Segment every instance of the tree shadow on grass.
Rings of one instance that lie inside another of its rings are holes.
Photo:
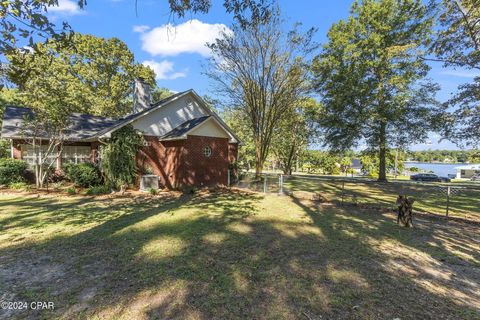
[[[446,199],[446,187],[440,184],[434,185],[417,184],[408,182],[396,182],[382,183],[371,181],[346,181],[343,189],[341,179],[324,179],[318,180],[296,177],[286,182],[286,187],[292,191],[314,192],[318,192],[335,204],[339,204],[343,194],[343,202],[348,203],[357,203],[390,209],[393,205],[398,195],[402,195],[413,196],[416,200],[416,211],[427,213],[445,214],[447,200]],[[450,198],[450,215],[462,217],[466,216],[477,220],[480,219],[480,190],[469,187],[467,188],[456,189]]]
[[[366,250],[361,256],[370,257],[363,269],[359,263],[358,268],[375,292],[384,304],[388,305],[393,312],[387,316],[412,318],[412,310],[415,318],[443,318],[468,317],[478,317],[480,313],[480,294],[478,290],[480,282],[480,264],[478,226],[462,223],[451,223],[426,219],[417,219],[415,229],[400,228],[395,223],[393,214],[387,215],[373,214],[365,210],[348,208],[340,209],[322,208],[318,210],[306,205],[297,199],[292,200],[306,211],[315,223],[332,241],[339,240],[342,247],[354,244],[358,248],[346,252]],[[465,305],[465,313],[453,311]]]
[[[474,318],[479,312],[470,300],[463,304],[455,298],[433,290],[419,281],[426,279],[444,289],[466,293],[478,286],[478,273],[462,273],[453,268],[459,259],[445,246],[445,239],[453,235],[446,227],[440,234],[425,221],[413,230],[398,229],[390,217],[366,212],[359,214],[336,208],[319,208],[312,204],[284,197],[263,197],[257,194],[241,192],[221,192],[175,197],[157,202],[130,204],[122,214],[79,233],[59,236],[37,244],[24,244],[23,248],[9,247],[0,250],[0,257],[15,255],[0,268],[0,277],[9,280],[7,284],[15,284],[17,298],[24,298],[28,290],[57,302],[58,310],[41,316],[118,318],[181,319],[190,318],[209,319],[240,318],[284,318],[315,319],[321,316],[336,319],[385,319],[398,317],[405,319]],[[460,280],[438,277],[427,268],[456,273]],[[430,259],[422,263],[412,260],[412,256],[398,256],[409,250]],[[8,277],[5,272],[13,271],[18,265],[24,274]],[[467,248],[457,234],[458,245],[471,255],[473,248]],[[405,251],[396,251],[388,246],[400,244]],[[464,289],[453,286],[455,281],[464,283]],[[41,274],[33,280],[29,280],[34,273]],[[430,248],[437,240],[434,253]],[[92,205],[87,211],[97,210]],[[410,268],[417,273],[408,274]],[[48,274],[48,268],[56,271]],[[442,262],[445,257],[451,261]]]

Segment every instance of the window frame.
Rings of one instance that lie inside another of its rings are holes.
[[[208,145],[203,147],[202,152],[203,156],[207,157],[205,158],[210,158],[212,156],[213,152],[212,148]]]

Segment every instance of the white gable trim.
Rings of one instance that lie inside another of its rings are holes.
[[[243,145],[242,141],[237,137],[223,120],[205,104],[205,102],[192,88],[191,92],[194,96],[200,103],[200,105],[204,110],[206,112],[215,120],[218,125],[224,129],[231,138],[230,141],[232,143],[238,143],[239,145]]]
[[[225,129],[219,122],[215,117],[211,116],[205,121],[204,121],[195,127],[190,130],[186,133],[188,136],[189,132],[190,134],[199,129],[203,126],[207,125],[210,122],[208,121],[213,121],[221,130],[225,132],[230,139],[231,140],[235,140],[234,139],[230,133],[230,132]],[[231,142],[233,141],[229,141]]]
[[[215,122],[222,130],[226,132],[229,137],[230,135],[230,143],[238,143],[237,141],[233,141],[231,133],[224,128],[212,115],[211,117],[194,127],[189,130],[182,135],[177,137],[171,138],[163,138],[165,139],[160,138],[159,141],[167,141],[180,140],[187,139],[189,134],[199,128],[203,126],[211,120]]]
[[[97,135],[99,139],[100,138],[108,138],[110,137],[112,132],[117,130],[127,125],[132,123],[137,120],[169,104],[172,102],[177,100],[189,93],[192,89],[191,89],[187,91],[186,91],[172,99],[162,104],[160,104],[150,109],[149,110],[139,114],[139,115],[117,125],[111,128],[108,128],[105,132],[101,132]]]
[[[232,131],[218,115],[214,112],[206,105],[204,100],[192,89],[190,89],[169,100],[164,103],[152,108],[146,112],[142,113],[135,117],[119,124],[118,125],[108,129],[104,132],[100,132],[96,137],[101,138],[109,138],[112,132],[132,123],[137,120],[148,115],[153,112],[183,97],[188,94],[192,94],[197,101],[199,102],[199,106],[210,116],[214,119],[219,126],[230,136],[230,143],[237,143],[240,145],[244,145],[241,141]],[[173,140],[184,139],[182,135],[182,138],[162,139],[163,140]],[[199,126],[193,128],[183,135],[186,137],[187,133]],[[203,123],[199,125],[200,127]]]

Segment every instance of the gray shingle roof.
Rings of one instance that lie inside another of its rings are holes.
[[[65,133],[66,140],[82,140],[90,138],[91,136],[100,131],[111,126],[118,121],[111,118],[75,113],[69,117],[69,125]],[[35,114],[30,108],[9,106],[5,108],[1,134],[2,138],[20,138],[24,136],[28,136],[29,132],[23,126],[25,118],[34,118]]]
[[[70,116],[70,123],[65,133],[65,139],[73,141],[93,139],[102,133],[120,126],[124,123],[136,118],[149,111],[166,103],[184,93],[180,92],[155,103],[149,108],[137,113],[131,114],[119,119],[75,113]],[[23,107],[7,106],[4,111],[2,129],[0,135],[4,138],[21,138],[30,134],[23,128],[24,118],[34,118],[35,114],[30,108]]]
[[[161,139],[173,139],[181,137],[188,132],[202,123],[207,120],[211,116],[202,116],[204,117],[195,118],[187,121],[181,124],[172,130],[161,137]]]

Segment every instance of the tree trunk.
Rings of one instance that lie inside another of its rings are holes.
[[[379,157],[379,172],[378,181],[385,182],[387,181],[386,174],[386,125],[383,121],[380,125],[380,136]]]
[[[255,154],[255,178],[258,179],[259,179],[263,168],[263,165],[261,152],[261,148],[258,142],[256,143]]]
[[[291,175],[292,173],[293,162],[295,153],[295,147],[294,142],[291,146],[287,156],[286,159],[283,172],[287,175]]]
[[[261,177],[262,169],[263,171],[263,166],[260,161],[256,160],[255,167],[255,178],[258,179]]]

